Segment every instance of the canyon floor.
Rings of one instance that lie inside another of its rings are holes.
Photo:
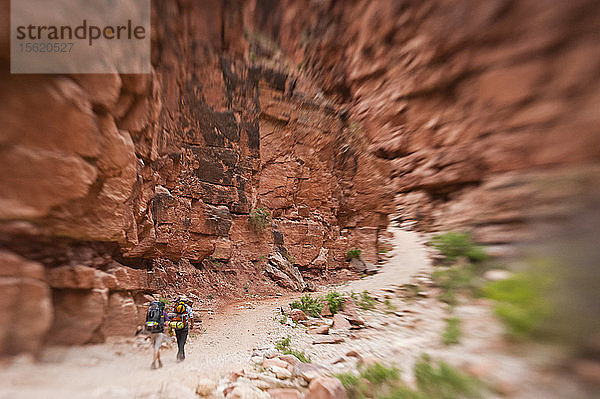
[[[258,301],[237,303],[209,312],[201,312],[202,323],[191,334],[186,347],[187,359],[181,363],[175,362],[176,344],[162,350],[163,369],[150,370],[151,348],[141,337],[115,339],[103,344],[80,347],[58,347],[46,349],[38,363],[23,355],[0,369],[0,398],[175,398],[196,397],[194,391],[199,379],[210,379],[223,388],[232,372],[256,370],[250,361],[253,353],[272,349],[277,341],[288,336],[293,347],[306,352],[314,363],[325,366],[335,373],[354,370],[359,359],[345,355],[351,351],[359,352],[362,358],[372,358],[399,367],[406,382],[415,385],[411,367],[424,352],[436,359],[441,359],[484,381],[490,388],[485,397],[544,398],[585,398],[585,392],[558,369],[546,365],[558,363],[562,354],[555,348],[517,345],[504,341],[502,327],[493,316],[489,303],[480,299],[465,301],[453,311],[461,321],[462,336],[459,345],[443,346],[440,336],[444,330],[449,313],[447,306],[436,299],[432,289],[408,298],[403,291],[403,284],[416,281],[426,282],[432,267],[427,247],[419,234],[394,228],[394,249],[389,253],[388,262],[381,266],[378,274],[335,286],[320,287],[321,293],[336,291],[349,294],[367,291],[378,300],[376,309],[360,311],[367,327],[357,330],[335,330],[334,335],[343,339],[341,343],[313,345],[315,335],[307,334],[305,327],[283,322],[281,308],[299,296],[279,296]]]

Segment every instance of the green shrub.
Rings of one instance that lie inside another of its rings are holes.
[[[385,383],[395,382],[399,380],[399,369],[395,367],[388,367],[383,365],[379,363],[375,363],[367,367],[361,372],[361,377],[365,379],[374,385],[379,385]]]
[[[391,299],[385,299],[384,303],[386,307],[386,312],[388,313],[392,313],[397,311],[397,307],[392,304],[390,300]]]
[[[455,306],[458,304],[458,300],[456,296],[456,292],[453,290],[444,290],[438,297],[439,300],[451,306]]]
[[[432,365],[428,356],[423,356],[421,360],[416,363],[414,370],[418,385],[418,389],[414,390],[407,386],[400,378],[400,371],[394,367],[389,367],[376,363],[361,370],[359,375],[344,373],[335,375],[346,389],[350,399],[363,399],[367,398],[384,399],[446,399],[481,398],[483,385],[476,379],[466,376],[441,361],[438,366]]]
[[[375,298],[371,297],[368,292],[369,291],[363,291],[360,295],[357,305],[362,309],[365,310],[369,310],[374,309],[376,305],[376,301]]]
[[[354,388],[358,383],[360,378],[350,373],[339,373],[341,374],[336,374],[335,377],[338,378],[346,390],[349,390]]]
[[[385,366],[379,363],[376,363],[362,369],[359,375],[355,375],[351,373],[344,373],[335,375],[346,389],[349,397],[353,399],[366,398],[379,398],[384,394],[389,392],[392,387],[400,386],[401,382],[398,368]]]
[[[356,248],[351,248],[353,249],[348,250],[346,255],[346,259],[349,261],[355,258],[360,259],[362,251],[360,249]]]
[[[318,299],[314,298],[307,294],[300,299],[300,301],[295,301],[290,304],[291,309],[299,309],[303,311],[313,317],[320,317],[321,312],[323,307],[323,303]]]
[[[473,288],[473,280],[474,274],[470,265],[455,265],[445,269],[438,269],[433,272],[432,278],[437,285],[442,288],[456,290]]]
[[[342,297],[340,293],[334,291],[329,293],[325,296],[325,300],[328,304],[330,310],[332,314],[336,314],[338,312],[343,309],[344,297]]]
[[[406,283],[401,286],[401,289],[405,291],[406,292],[408,297],[415,297],[421,292],[422,288],[419,284],[410,283]]]
[[[466,233],[449,232],[444,234],[434,236],[430,243],[438,250],[442,253],[449,262],[453,262],[460,257],[464,257],[473,262],[480,262],[489,258],[482,247],[472,242],[470,234]]]
[[[432,279],[438,287],[442,288],[442,292],[438,298],[441,301],[452,305],[456,305],[457,301],[456,295],[459,291],[464,290],[472,291],[475,287],[473,282],[474,276],[473,268],[471,264],[461,265],[456,264],[446,269],[437,269],[432,274]]]
[[[258,232],[263,232],[267,226],[271,223],[271,215],[268,210],[263,207],[258,207],[251,210],[249,217],[249,222],[253,229]]]
[[[458,344],[461,333],[460,328],[460,320],[455,317],[451,317],[447,321],[446,329],[442,335],[442,342],[446,345]]]
[[[456,370],[444,362],[440,362],[437,366],[433,365],[428,356],[424,356],[415,365],[414,370],[415,376],[419,390],[424,394],[426,398],[446,399],[469,398],[479,398],[483,397],[481,393],[481,384],[477,379],[465,375]]]
[[[294,356],[299,360],[304,363],[311,363],[311,359],[304,351],[300,351],[293,348],[283,352],[285,353],[283,354],[290,354]]]
[[[283,338],[276,343],[275,348],[277,350],[282,351],[290,348],[291,343],[291,339],[288,337],[284,337],[286,338]]]
[[[304,363],[310,363],[311,361],[310,356],[306,355],[304,351],[300,351],[291,347],[291,341],[289,337],[286,337],[277,342],[274,348],[279,351],[283,354],[290,354],[294,356],[299,360]]]
[[[552,280],[549,275],[528,271],[513,275],[507,279],[488,283],[482,288],[483,296],[497,301],[494,311],[507,324],[509,335],[515,338],[525,338],[537,332],[545,320],[551,316],[551,306],[547,297],[552,285]]]

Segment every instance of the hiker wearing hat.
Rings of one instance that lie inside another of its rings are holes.
[[[193,327],[194,324],[193,319],[193,315],[191,306],[192,302],[184,295],[180,295],[174,305],[174,313],[169,318],[169,329],[171,334],[174,329],[178,345],[177,362],[185,360],[185,352],[184,348],[187,338],[189,329]]]

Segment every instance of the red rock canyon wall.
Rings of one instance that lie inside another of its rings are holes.
[[[345,253],[351,247],[361,247],[365,261],[376,262],[380,238],[391,214],[399,222],[412,222],[424,230],[470,228],[480,241],[492,244],[512,243],[535,237],[532,221],[550,226],[577,207],[591,185],[598,187],[600,75],[599,5],[594,1],[472,0],[402,1],[224,1],[153,1],[152,75],[91,75],[59,76],[9,75],[8,32],[0,34],[2,76],[0,82],[0,263],[0,307],[9,311],[10,328],[0,327],[0,353],[37,352],[43,344],[81,344],[101,341],[112,335],[128,335],[144,315],[144,304],[155,296],[183,291],[201,300],[214,291],[229,298],[275,291],[275,283],[291,289],[311,288],[311,283],[344,277]],[[247,218],[255,207],[268,208],[274,219],[264,232],[252,230]],[[8,26],[8,1],[3,1],[1,16]]]

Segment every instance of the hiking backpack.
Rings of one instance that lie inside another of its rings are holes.
[[[158,301],[152,301],[147,311],[145,327],[148,332],[162,332],[164,329],[165,318],[164,317],[164,311],[165,303]]]
[[[189,315],[187,310],[187,306],[182,302],[178,302],[174,308],[175,312],[170,318],[170,326],[178,331],[187,327],[189,322]]]

